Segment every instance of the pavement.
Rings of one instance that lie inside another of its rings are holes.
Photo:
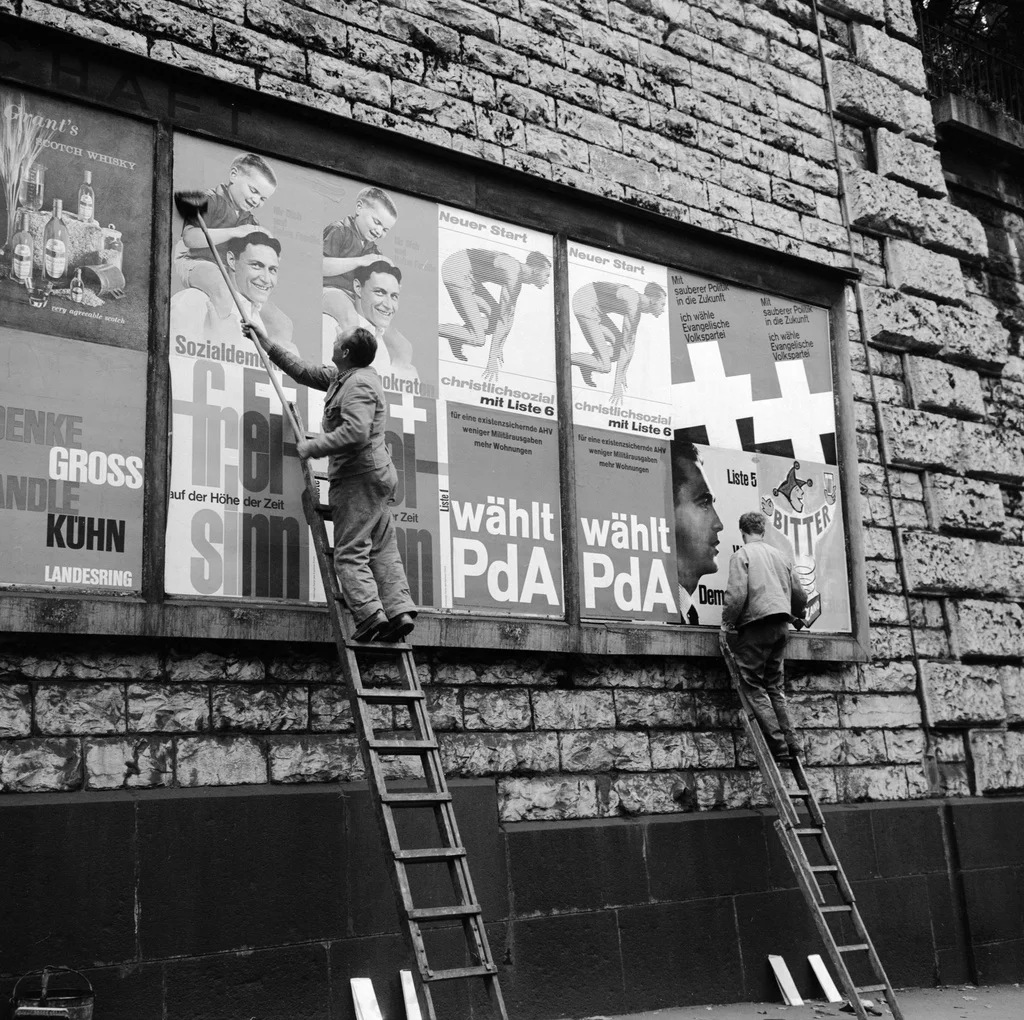
[[[1020,984],[994,986],[961,985],[919,989],[896,989],[896,996],[905,1020],[1024,1020],[1024,987]],[[676,1007],[618,1017],[596,1017],[589,1020],[817,1020],[854,1018],[853,1012],[839,1011],[842,1004],[817,1001],[800,1006],[787,1006],[775,1003],[745,1003]],[[885,1020],[891,1020],[891,1013],[884,1001],[872,1000]]]

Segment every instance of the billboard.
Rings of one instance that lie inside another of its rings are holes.
[[[400,479],[392,512],[415,603],[440,611],[563,616],[556,410],[552,237],[350,180],[179,134],[174,143],[174,189],[205,193],[212,240],[220,251],[250,315],[258,318],[271,336],[314,364],[328,363],[336,336],[356,326],[370,330],[379,342],[375,362],[389,406],[387,442]],[[215,267],[205,238],[176,216],[170,313],[173,428],[165,587],[172,594],[316,601],[323,597],[300,504],[301,480],[296,453],[270,386]],[[316,429],[323,411],[323,395],[282,379],[307,424]]]
[[[152,229],[153,130],[147,125],[63,100],[0,86],[0,178],[2,182],[0,226],[9,242],[0,274],[0,325],[32,332],[86,340],[145,351],[148,343]]]
[[[135,592],[141,589],[146,360],[145,353],[3,328],[0,349],[0,518],[3,552],[0,558],[0,584]]]

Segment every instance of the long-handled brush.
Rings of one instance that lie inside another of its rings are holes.
[[[187,222],[196,224],[202,232],[210,249],[214,261],[235,304],[243,325],[250,325],[251,321],[244,308],[239,294],[225,267],[203,217],[208,205],[208,199],[206,193],[191,191],[174,192],[173,199],[178,212]],[[272,382],[282,405],[284,413],[296,437],[297,442],[305,440],[305,434],[292,410],[279,381],[261,344],[254,338],[250,336],[264,367]]]

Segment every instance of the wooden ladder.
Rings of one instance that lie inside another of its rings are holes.
[[[894,992],[862,919],[854,894],[827,830],[825,818],[811,789],[799,754],[788,758],[796,788],[787,784],[746,697],[735,658],[722,633],[720,643],[729,674],[742,706],[741,716],[745,731],[778,816],[774,824],[786,854],[842,986],[859,1020],[869,1020],[861,996],[882,993],[895,1020],[904,1020]],[[854,962],[861,953],[863,962],[856,972],[874,976],[869,983],[856,985],[846,958]]]
[[[301,499],[325,590],[337,650],[348,691],[371,798],[385,852],[392,864],[391,873],[401,927],[416,960],[420,988],[430,1020],[437,1020],[432,989],[436,983],[482,978],[495,1016],[507,1020],[495,964],[492,959],[481,910],[473,886],[466,850],[461,839],[453,804],[410,644],[358,643],[349,640],[354,626],[343,605],[324,519],[330,519],[330,507],[321,500],[320,484],[328,479],[303,460],[304,489]],[[457,954],[466,965],[435,968],[428,959],[427,944],[444,927],[460,922],[465,950]],[[413,887],[427,888],[422,880],[430,865],[447,867],[456,903],[444,906],[416,906]],[[432,811],[437,838],[433,847],[403,848],[396,815],[418,813]],[[397,666],[397,680],[390,686],[365,686],[356,656],[389,661]],[[390,789],[388,776],[408,779],[410,771],[395,759],[418,759],[425,780],[419,789]],[[382,708],[407,712],[409,727],[379,733],[374,714]],[[303,428],[296,407],[289,403],[294,428]],[[420,882],[411,872],[420,871]]]

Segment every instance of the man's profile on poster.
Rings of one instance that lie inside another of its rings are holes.
[[[340,320],[324,313],[325,338],[332,350],[335,338],[357,328],[367,329],[377,341],[377,353],[372,366],[380,375],[389,372],[415,379],[417,374],[413,361],[413,348],[407,338],[393,328],[392,324],[399,307],[402,285],[402,271],[389,261],[381,259],[367,265],[358,267],[351,273],[352,299],[351,306],[342,311]]]
[[[531,251],[523,262],[503,252],[476,248],[456,251],[447,257],[442,265],[442,280],[461,320],[461,324],[440,324],[438,333],[448,341],[453,356],[460,361],[468,361],[463,346],[482,347],[491,338],[484,378],[492,381],[496,379],[504,360],[504,346],[512,328],[517,303],[524,283],[543,289],[551,278],[551,260],[540,251]],[[499,291],[496,299],[486,284],[496,286]]]
[[[248,317],[263,326],[261,311],[268,302],[278,282],[281,252],[281,242],[264,232],[254,231],[244,236],[232,238],[225,242],[223,258],[229,277],[233,282]],[[197,342],[214,343],[237,343],[241,338],[239,313],[232,305],[232,315],[222,319],[208,295],[196,288],[189,288],[174,294],[169,305],[172,337],[182,335]],[[291,332],[291,320],[278,308],[275,315],[286,322],[288,337]]]
[[[681,622],[696,625],[701,622],[693,596],[701,577],[716,571],[720,541],[718,537],[724,526],[715,508],[715,498],[706,481],[701,458],[696,446],[690,441],[677,436],[670,444],[672,490],[674,513],[674,525]]]
[[[621,405],[627,385],[627,372],[635,351],[636,336],[641,316],[645,314],[660,317],[665,311],[667,299],[665,289],[655,282],[648,283],[642,293],[628,284],[599,280],[580,287],[572,297],[573,313],[591,351],[573,353],[571,363],[579,368],[584,382],[589,386],[595,387],[594,373],[609,374],[615,364],[615,372],[610,403],[614,405]],[[612,315],[620,316],[620,325],[614,322]]]

